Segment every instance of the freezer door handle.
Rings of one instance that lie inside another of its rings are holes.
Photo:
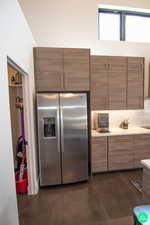
[[[57,147],[59,154],[60,152],[60,116],[59,109],[57,109],[57,126],[56,127],[57,131],[56,129],[57,141]]]
[[[61,107],[60,111],[60,115],[61,119],[60,118],[61,124],[61,150],[63,154],[64,151],[64,130],[63,117],[63,110]]]

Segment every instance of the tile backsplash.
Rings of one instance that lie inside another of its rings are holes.
[[[95,120],[96,116],[95,112],[96,113],[102,113],[106,112],[109,113],[109,126],[112,127],[116,127],[120,126],[121,122],[126,119],[130,120],[129,121],[129,126],[150,126],[150,97],[148,100],[148,98],[144,100],[144,109],[142,110],[118,110],[100,111],[92,111],[92,128],[95,129],[96,119]]]

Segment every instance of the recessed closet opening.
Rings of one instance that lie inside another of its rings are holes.
[[[25,76],[27,76],[27,74],[18,66],[10,59],[8,57],[8,84],[9,92],[10,114],[11,121],[12,137],[12,142],[13,152],[14,166],[16,185],[16,190],[17,194],[27,194],[28,192],[28,184],[29,186],[28,175],[27,151],[28,138],[27,138],[25,114],[26,103],[25,94]]]

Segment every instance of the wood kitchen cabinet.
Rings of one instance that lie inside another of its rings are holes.
[[[98,172],[102,172],[107,171],[107,137],[92,137],[92,172],[94,173]]]
[[[140,161],[146,159],[150,159],[150,134],[138,134],[134,135],[122,135],[112,136],[96,137],[92,137],[92,172],[94,173],[98,172],[111,171],[124,170],[129,169],[142,168]]]
[[[128,83],[127,92],[127,109],[143,109],[144,107],[144,58],[140,57],[128,57],[128,80],[127,85]]]
[[[108,60],[107,56],[91,56],[91,98],[92,110],[106,110],[109,108],[108,95],[108,75],[107,66]]]
[[[81,90],[79,91],[89,90],[89,85],[90,87],[89,80],[89,75],[90,57],[90,49],[75,49],[65,48],[64,51],[64,86],[65,90],[69,91],[70,90],[74,90],[76,91]]]
[[[142,166],[140,162],[142,160],[146,159],[150,159],[150,134],[138,134],[140,135],[135,135],[134,138],[134,167],[137,168],[142,168]]]
[[[110,171],[113,170],[129,169],[138,168],[142,168],[140,161],[144,159],[149,159],[150,157],[150,134],[138,134],[136,135],[130,135],[114,136],[108,137],[108,168]]]
[[[90,49],[86,49],[56,48],[50,48],[36,47],[38,48],[34,48],[34,54],[35,74],[36,90],[39,91],[88,91],[89,89],[89,77]]]
[[[34,48],[34,53],[35,73],[35,82],[36,90],[39,91],[59,91],[63,90],[63,49],[61,48],[49,48],[37,47],[39,48]]]
[[[140,57],[136,57],[104,56],[91,56],[91,106],[92,110],[109,110],[126,109],[142,109],[144,106],[144,58]]]
[[[126,109],[126,98],[127,80],[127,58],[125,57],[111,56],[113,57],[108,57],[108,78],[109,84],[108,82],[109,94],[109,109],[112,110],[122,109]]]
[[[134,158],[133,141],[133,136],[131,135],[122,135],[118,136],[114,136],[108,137],[108,169],[109,171],[114,170],[130,169],[134,168]]]
[[[118,109],[126,109],[126,99],[127,77],[127,59],[126,57],[108,56],[91,56],[91,104],[92,110],[106,110],[111,109],[109,110]]]

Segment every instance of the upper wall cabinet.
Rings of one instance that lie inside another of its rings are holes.
[[[63,49],[61,48],[44,48],[39,47],[34,49],[34,56],[35,70],[35,74],[36,90],[39,91],[59,91],[63,90]]]
[[[108,57],[108,77],[109,85],[108,83],[109,93],[109,109],[113,110],[118,109],[126,109],[126,97],[127,79],[127,59],[126,57],[122,57],[112,56],[113,57]]]
[[[144,107],[144,96],[143,92],[144,86],[144,59],[140,57],[129,57],[107,56],[91,56],[91,106],[92,110],[103,110],[134,109],[140,109]]]
[[[92,109],[95,110],[107,110],[109,106],[108,101],[108,77],[107,64],[108,62],[107,57],[103,56],[91,56],[91,97]]]
[[[90,50],[88,49],[75,49],[65,48],[64,51],[64,86],[65,90],[89,90],[89,66],[90,54]]]
[[[127,96],[127,108],[130,109],[143,109],[144,107],[144,58],[132,57],[128,57],[128,79]]]
[[[105,56],[91,56],[91,99],[92,109],[95,110],[119,109],[125,109],[126,107],[126,97],[127,77],[127,58],[125,57],[119,57],[115,56],[111,57]]]
[[[69,49],[57,48],[43,48],[39,47],[34,49],[35,72],[36,78],[35,77],[36,83],[36,90],[39,91],[65,91],[63,90],[70,91],[74,91],[89,90],[89,68],[90,50],[88,49],[73,49],[67,48]]]

